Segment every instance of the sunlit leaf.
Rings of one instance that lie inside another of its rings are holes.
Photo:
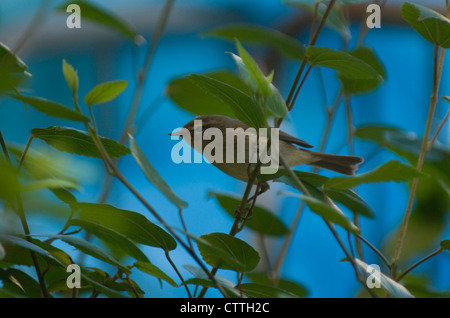
[[[106,82],[96,85],[85,97],[85,103],[89,106],[106,102],[110,101],[116,98],[128,85],[127,81],[123,80],[118,80],[114,81]]]
[[[78,91],[79,81],[78,75],[71,64],[67,63],[65,59],[63,59],[63,67],[62,65],[63,74],[68,85],[74,95],[76,95]]]

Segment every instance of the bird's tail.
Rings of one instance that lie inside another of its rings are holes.
[[[341,155],[329,154],[305,150],[318,159],[308,164],[310,165],[319,168],[327,169],[333,171],[344,174],[349,175],[354,175],[355,171],[358,169],[358,165],[362,163],[364,160],[363,158],[355,156]]]

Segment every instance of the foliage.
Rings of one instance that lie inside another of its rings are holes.
[[[151,163],[153,153],[147,157],[134,139],[132,127],[127,126],[121,139],[115,140],[99,136],[91,106],[105,107],[131,86],[125,80],[113,80],[97,84],[84,97],[79,99],[79,86],[85,79],[79,78],[76,66],[62,58],[62,72],[71,93],[73,106],[64,105],[43,97],[21,94],[30,75],[26,64],[4,44],[0,43],[0,93],[3,98],[13,99],[57,120],[83,125],[83,129],[57,126],[32,128],[28,145],[20,146],[5,143],[1,134],[0,176],[0,216],[5,219],[15,218],[20,227],[0,228],[0,297],[96,297],[101,294],[110,297],[144,297],[139,281],[133,281],[129,275],[138,271],[157,279],[161,285],[185,289],[188,297],[203,297],[209,288],[215,288],[225,296],[242,297],[306,297],[307,289],[300,284],[280,276],[284,253],[278,254],[275,268],[265,268],[261,261],[264,257],[253,242],[235,236],[244,228],[259,237],[282,240],[287,248],[299,221],[287,226],[276,212],[255,202],[258,195],[249,200],[250,191],[245,191],[243,198],[215,192],[208,193],[234,221],[232,229],[197,236],[189,232],[184,224],[182,211],[189,205],[189,200],[178,196]],[[335,230],[336,225],[360,244],[366,244],[378,255],[388,268],[387,272],[377,272],[382,287],[392,297],[411,297],[429,294],[427,282],[416,283],[410,291],[400,283],[409,271],[433,256],[450,249],[449,240],[440,238],[448,212],[450,182],[448,149],[435,144],[429,128],[422,138],[411,138],[409,132],[393,127],[371,125],[349,130],[349,143],[353,143],[353,136],[396,154],[398,160],[389,161],[370,171],[352,176],[329,178],[314,172],[294,171],[285,166],[274,175],[258,176],[258,182],[267,181],[282,183],[290,190],[278,193],[283,197],[295,197],[301,200],[300,211],[307,208],[325,222],[355,270],[355,277],[371,296],[376,296],[361,278],[369,268],[357,249],[358,256],[353,253],[353,246],[345,246]],[[236,118],[255,128],[268,127],[272,121],[277,128],[294,106],[297,95],[312,68],[326,68],[336,71],[336,81],[341,87],[338,97],[347,99],[376,90],[386,78],[386,71],[373,48],[361,45],[351,49],[339,50],[318,46],[312,41],[307,45],[277,30],[255,25],[238,23],[215,28],[202,35],[235,41],[236,50],[228,56],[236,63],[237,73],[221,70],[174,79],[167,86],[166,94],[176,105],[194,115],[221,114]],[[139,200],[150,214],[144,214],[120,208],[101,202],[79,202],[72,190],[84,186],[59,170],[47,155],[31,148],[38,140],[57,151],[101,160],[107,173],[118,181]],[[355,190],[361,184],[398,182],[409,188],[409,202],[403,222],[387,248],[393,256],[387,257],[364,238],[364,230],[359,225],[359,217],[373,218],[378,214]],[[442,70],[439,57],[450,44],[450,19],[423,6],[406,3],[402,7],[402,17],[414,30],[435,47],[434,75]],[[28,214],[25,194],[44,190],[53,194],[70,214],[59,233],[30,233],[27,222]],[[289,96],[285,100],[273,80],[274,72],[266,73],[247,48],[248,44],[268,47],[301,64],[298,77],[292,84]],[[118,161],[129,154],[143,175],[180,213],[183,230],[166,223],[164,213],[156,211],[148,200],[120,172]],[[358,0],[332,1],[326,2],[290,1],[286,4],[307,8],[316,22],[328,19],[325,25],[337,31],[347,44],[351,34],[345,13],[349,5],[362,2]],[[86,1],[76,1],[82,8],[86,18],[130,39],[136,39],[137,35],[128,25],[109,12]],[[82,287],[75,291],[66,287],[67,265],[77,263],[72,249],[67,251],[54,246],[57,241],[70,245],[82,254],[100,261],[99,268],[81,266]],[[147,246],[162,252],[180,280],[175,279],[151,262],[156,253],[147,253]],[[425,252],[435,245],[438,250],[400,271],[402,248],[408,257],[412,252]],[[176,249],[184,249],[197,265],[174,264],[171,255]],[[233,282],[215,274],[220,270],[236,271],[237,280]],[[430,110],[434,109],[439,87],[438,75],[434,80]],[[173,1],[168,0],[160,19],[163,27]],[[181,265],[194,276],[185,279],[177,269]],[[311,35],[316,39],[325,24],[317,24]],[[414,234],[424,245],[411,250]],[[21,265],[34,268],[36,275],[27,273]],[[434,228],[429,231],[424,230],[423,222]],[[428,128],[433,115],[432,111],[426,122]],[[136,86],[136,93],[142,88],[142,81]],[[55,9],[64,12],[66,4]],[[409,223],[410,235],[404,236]],[[431,206],[436,212],[424,211]]]

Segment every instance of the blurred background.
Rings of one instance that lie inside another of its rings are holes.
[[[233,43],[210,37],[201,37],[200,33],[230,22],[253,23],[286,32],[306,44],[309,39],[311,16],[307,11],[283,4],[278,0],[195,0],[175,1],[164,32],[150,66],[136,120],[136,140],[157,170],[177,195],[189,203],[183,214],[188,230],[198,236],[212,232],[228,232],[233,221],[207,193],[213,191],[242,195],[245,184],[235,180],[208,164],[174,164],[169,156],[175,143],[167,134],[195,116],[180,108],[167,97],[166,89],[169,82],[185,75],[222,69],[237,70],[228,52],[236,52]],[[79,72],[81,97],[99,82],[121,79],[129,80],[128,88],[114,101],[94,108],[100,135],[115,139],[119,138],[136,86],[136,75],[142,65],[164,3],[160,0],[89,1],[119,17],[146,40],[137,45],[129,38],[83,19],[81,29],[67,29],[66,24],[67,13],[54,11],[61,1],[2,0],[0,4],[0,40],[20,56],[28,66],[32,75],[26,92],[72,106],[71,95],[62,73],[62,59],[66,59]],[[389,0],[383,11],[380,29],[369,30],[364,42],[374,50],[385,65],[387,80],[375,91],[351,99],[354,127],[373,124],[399,127],[421,138],[425,127],[432,82],[433,46],[412,30],[401,18],[399,9],[403,1]],[[345,256],[320,217],[305,209],[282,269],[282,277],[298,282],[308,290],[310,297],[354,297],[360,288],[349,263],[340,261]],[[314,68],[307,80],[291,113],[281,128],[318,147],[326,120],[325,104],[331,105],[339,88],[333,72]],[[375,219],[361,218],[362,234],[390,257],[390,240],[400,224],[407,203],[408,189],[405,183],[381,183],[359,186],[358,193],[374,209]],[[0,128],[6,141],[25,146],[32,128],[65,125],[83,129],[70,122],[64,124],[10,99],[2,98],[0,102]],[[68,172],[80,179],[83,187],[76,194],[78,201],[95,202],[100,198],[105,176],[102,161],[59,154],[37,139],[31,148],[61,158]],[[428,241],[405,250],[402,264],[410,264],[439,247],[439,239],[450,237],[448,205],[436,207],[432,198],[428,197],[424,208],[431,218],[420,219],[423,225],[430,221],[429,233],[422,233]],[[170,225],[181,228],[177,209],[160,194],[145,178],[130,155],[120,160],[120,169]],[[268,75],[271,66],[275,68],[274,82],[285,98],[299,66],[300,62],[275,55],[262,46],[245,45]],[[414,270],[416,278],[429,280],[435,291],[450,290],[450,254],[442,253]],[[32,233],[53,233],[61,228],[67,217],[67,211],[53,213],[31,200],[26,210],[40,213],[31,213],[29,222]],[[281,197],[277,192],[286,186],[273,184],[270,191],[259,198],[258,202],[279,216],[288,225],[298,209],[298,199]],[[331,153],[349,154],[345,108],[342,103],[338,109],[325,150]],[[355,139],[354,153],[367,159],[358,172],[368,171],[395,157],[391,152],[376,149],[374,144]],[[186,297],[185,290],[168,286],[160,287],[156,279],[136,273],[133,277],[146,292],[146,297]],[[114,182],[107,202],[118,207],[142,213],[154,221],[144,208],[123,186]],[[349,48],[356,44],[367,2],[351,9]],[[343,47],[342,37],[334,30],[325,27],[316,45],[339,49]],[[171,276],[177,277],[159,249],[147,247],[145,251],[151,261]],[[450,65],[448,58],[444,66],[440,95],[450,95]],[[439,98],[432,130],[433,132],[448,110],[449,104]],[[173,261],[178,264],[195,264],[181,247],[173,252]],[[449,148],[450,127],[447,122],[438,138],[439,147]],[[282,241],[274,239],[265,241],[268,257],[276,255]],[[443,0],[412,1],[422,3],[443,13],[445,4]],[[372,251],[364,248],[367,264],[380,262]],[[249,231],[244,231],[238,236],[251,244],[256,240]],[[219,274],[234,281],[227,271],[222,270]],[[206,296],[220,296],[213,289]],[[43,193],[51,202],[56,200],[49,194]],[[58,202],[48,203],[57,210]],[[189,273],[182,268],[182,275],[190,277]],[[60,248],[72,249],[61,242]],[[346,232],[338,231],[346,241]],[[321,171],[323,175],[331,176],[335,174]],[[311,171],[306,166],[299,170]]]

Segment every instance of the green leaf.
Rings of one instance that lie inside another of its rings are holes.
[[[411,25],[417,33],[418,33],[428,41],[432,43],[440,46],[443,48],[450,48],[450,20],[446,17],[422,5],[405,2],[402,6],[401,11],[403,19]]]
[[[2,283],[2,288],[4,288],[11,292],[31,298],[41,298],[41,289],[39,283],[33,278],[24,272],[14,268],[8,268],[4,270],[0,268],[0,280]]]
[[[66,188],[71,189],[78,189],[79,185],[75,182],[65,179],[51,178],[53,179],[47,179],[35,180],[22,185],[21,188],[22,191],[34,191],[44,189],[46,188],[51,189],[62,189]]]
[[[351,34],[350,29],[348,23],[343,16],[341,12],[337,10],[335,5],[329,13],[327,18],[325,22],[325,25],[339,33],[343,38],[347,39],[351,39]],[[314,14],[315,10],[315,5],[317,1],[286,1],[284,4],[291,5],[305,9],[312,15]],[[328,6],[323,3],[319,3],[317,14],[319,19],[322,20],[324,14]]]
[[[241,57],[242,61],[252,80],[255,82],[259,92],[265,96],[269,96],[273,93],[269,85],[270,83],[251,56],[243,47],[237,39],[236,42],[236,46],[238,50],[239,56]]]
[[[136,245],[136,244],[129,239],[124,235],[116,231],[101,224],[95,223],[90,221],[78,219],[70,219],[68,224],[81,227],[87,232],[96,236],[106,243],[124,252],[128,255],[139,261],[148,262],[148,258],[146,256]]]
[[[325,187],[330,187],[340,189],[348,189],[359,185],[363,183],[367,183],[390,182],[390,181],[399,182],[407,181],[413,178],[418,177],[421,175],[414,167],[400,163],[399,161],[393,160],[368,172],[353,176],[345,177],[337,177],[331,178],[325,183]]]
[[[205,91],[192,81],[185,77],[174,80],[169,83],[166,92],[170,99],[181,108],[195,115],[203,115],[214,114],[223,115],[229,117],[237,117],[227,103],[220,98],[210,94],[205,94]],[[238,89],[247,94],[251,94],[250,88],[236,75],[228,71],[218,71],[204,74],[206,76],[215,79]]]
[[[0,243],[5,244],[9,244],[21,247],[27,249],[36,253],[53,262],[54,263],[61,265],[61,263],[50,253],[44,249],[33,243],[28,241],[25,239],[18,236],[16,236],[5,234],[0,234]]]
[[[287,191],[281,191],[281,193],[291,196],[297,197],[304,201],[307,204],[311,211],[317,214],[322,217],[326,220],[330,222],[334,223],[342,227],[348,231],[355,234],[360,234],[360,229],[355,225],[341,212],[335,208],[328,204],[315,198],[296,193],[294,193]]]
[[[233,41],[237,39],[242,42],[263,44],[275,49],[289,57],[300,60],[303,58],[305,51],[304,46],[295,39],[283,33],[273,29],[253,24],[239,23],[233,23],[231,24],[225,25],[203,33],[204,36],[213,36],[222,38]]]
[[[163,179],[149,161],[143,152],[139,147],[133,137],[130,134],[129,138],[130,142],[130,147],[132,154],[136,161],[139,165],[147,179],[170,201],[180,209],[183,209],[187,207],[187,203],[176,195],[169,186]]]
[[[298,298],[296,295],[289,292],[276,287],[272,287],[272,286],[254,283],[246,283],[239,285],[240,290],[245,294],[253,298]]]
[[[308,58],[308,62],[312,65],[317,66],[321,66],[334,69],[340,73],[343,76],[350,79],[369,79],[382,80],[381,75],[372,67],[362,60],[348,53],[341,51],[323,47],[310,46],[307,50],[306,54]]]
[[[63,59],[63,64],[62,66],[63,74],[68,85],[74,95],[76,95],[78,91],[79,81],[78,75],[71,64],[67,63],[65,59]]]
[[[61,151],[84,156],[97,158],[101,158],[101,155],[91,137],[85,132],[69,128],[57,127],[52,126],[44,129],[36,128],[31,130],[32,135],[42,140],[51,146]],[[102,143],[111,158],[120,157],[130,153],[129,149],[123,145],[111,139],[100,137]]]
[[[141,271],[157,278],[163,280],[167,282],[172,286],[174,287],[178,287],[178,284],[170,277],[160,269],[156,266],[148,262],[137,262],[132,265]]]
[[[121,269],[124,272],[130,274],[131,272],[127,267],[122,265],[119,261],[112,256],[106,251],[102,248],[88,241],[81,238],[76,237],[67,235],[46,235],[52,238],[59,239],[71,245],[82,252],[102,261],[117,267]]]
[[[269,83],[270,91],[271,89],[272,93],[270,96],[266,97],[265,103],[265,107],[276,117],[280,118],[284,118],[288,113],[288,109],[286,104],[278,89],[271,83]]]
[[[5,90],[13,90],[32,75],[26,71],[27,67],[25,63],[17,56],[11,51],[9,47],[0,42],[0,93]]]
[[[128,84],[126,80],[117,80],[115,81],[105,82],[97,85],[86,95],[84,100],[87,105],[90,106],[110,101],[114,99],[121,93],[124,91]]]
[[[370,275],[369,279],[372,278],[377,282],[387,291],[393,296],[397,298],[415,298],[405,287],[371,266],[371,267],[359,259],[355,258],[355,261],[357,264],[359,266]]]
[[[353,191],[348,189],[341,189],[327,188],[326,193],[331,199],[342,204],[354,213],[363,215],[371,218],[374,217],[373,211],[368,204]],[[319,200],[324,201],[322,190],[318,189],[323,187],[329,178],[315,173],[310,173],[301,171],[297,171],[293,171],[296,175],[307,188],[311,195],[312,195]],[[291,177],[286,170],[280,169],[275,176],[270,176],[276,178],[272,181],[284,183],[293,187],[300,191],[303,191]]]
[[[450,251],[450,240],[444,240],[440,242],[440,247],[444,249],[446,249]]]
[[[216,288],[216,285],[210,280],[208,276],[201,268],[190,265],[184,265],[182,266],[197,278],[185,281],[185,284],[190,284],[199,285],[207,287],[212,287]],[[217,283],[227,291],[236,296],[239,296],[239,292],[234,288],[235,284],[223,277],[219,275],[215,275],[214,278]]]
[[[342,84],[343,91],[347,94],[355,94],[366,93],[371,91],[375,89],[385,80],[386,76],[385,72],[384,67],[376,55],[370,47],[359,47],[353,51],[349,52],[349,54],[363,61],[373,68],[381,77],[370,79],[351,79],[339,74],[338,77]]]
[[[220,233],[211,233],[209,234],[203,235],[199,238],[195,238],[196,241],[201,254],[206,263],[214,267],[219,267],[223,269],[228,269],[240,272],[245,272],[253,270],[259,262],[260,258],[257,252],[249,245],[245,242],[228,234]]]
[[[17,169],[8,161],[2,156],[0,159],[0,169],[1,173],[0,184],[0,200],[3,199],[12,204],[16,202],[17,194],[19,194],[20,188],[17,178]]]
[[[308,293],[307,289],[303,286],[293,281],[281,278],[277,280],[277,282],[272,286],[271,281],[265,272],[252,272],[250,273],[246,273],[246,277],[248,278],[254,283],[276,287],[295,295],[298,297],[307,297]]]
[[[288,234],[289,230],[275,215],[264,208],[260,207],[256,205],[253,209],[252,217],[245,224],[247,228],[251,229],[256,232],[264,235],[277,236],[282,236]],[[235,212],[236,208],[240,205],[241,201],[235,198],[222,194],[214,192],[209,192],[209,196],[213,195],[221,206],[230,216],[235,217]]]
[[[100,224],[113,230],[123,235],[137,243],[161,248],[167,251],[175,249],[177,244],[173,237],[161,228],[151,222],[141,214],[126,210],[118,209],[110,205],[105,204],[83,203],[73,203],[72,207],[79,210],[76,215],[80,219]]]
[[[252,127],[259,128],[266,126],[264,116],[262,111],[258,104],[256,104],[252,98],[238,89],[220,81],[201,75],[193,74],[186,76],[206,92],[220,99],[230,107],[235,114],[237,118]]]
[[[7,94],[7,95],[32,107],[36,109],[36,110],[52,117],[60,118],[78,122],[84,122],[86,123],[90,121],[88,117],[63,105],[43,98],[38,97],[28,96],[13,94]]]
[[[134,39],[137,35],[135,31],[118,17],[102,8],[93,5],[85,1],[68,1],[57,8],[57,10],[66,14],[67,7],[71,4],[75,4],[80,6],[81,15],[82,19],[86,19],[103,26],[110,30],[117,32],[129,38]]]
[[[442,100],[443,99],[448,102],[450,103],[450,96],[442,96]]]

